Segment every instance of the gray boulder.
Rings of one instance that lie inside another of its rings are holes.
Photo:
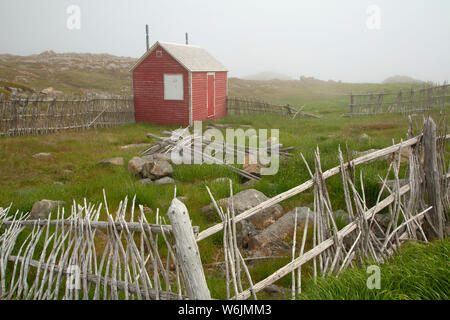
[[[164,177],[169,176],[173,173],[173,168],[169,162],[164,160],[154,160],[152,161],[148,161],[143,165],[141,173],[144,178],[148,178],[157,179]]]
[[[57,209],[57,208],[65,205],[65,202],[61,201],[58,201],[48,200],[45,199],[38,202],[34,203],[32,209],[30,213],[30,219],[47,219],[53,210]]]
[[[295,214],[296,210],[294,209],[281,217],[254,237],[250,238],[248,242],[248,250],[263,250],[269,255],[275,251],[284,250],[287,246],[283,241],[288,237],[292,237],[294,232],[295,222]],[[313,220],[314,214],[308,207],[297,208],[297,225],[301,226],[305,224],[308,214],[311,223]],[[309,223],[309,227],[313,224]]]
[[[142,169],[144,165],[146,162],[145,160],[139,157],[133,157],[128,163],[128,171],[134,175],[139,175],[142,171]]]
[[[175,182],[175,180],[169,177],[164,177],[155,181],[155,184],[160,185],[170,184],[174,184]]]
[[[245,248],[250,238],[256,235],[259,231],[264,229],[282,216],[283,210],[279,203],[263,210],[249,218],[237,224],[237,241],[239,245]],[[238,193],[232,197],[236,216],[249,209],[269,199],[261,192],[254,189],[249,189]],[[204,214],[211,220],[215,219],[219,216],[215,211],[213,204],[201,207],[200,211]],[[218,205],[224,208],[231,207],[231,198],[225,198],[217,201]]]

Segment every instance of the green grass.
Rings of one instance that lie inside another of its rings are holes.
[[[324,300],[448,300],[450,296],[450,239],[442,241],[437,241],[427,244],[422,244],[410,242],[402,246],[400,252],[385,264],[379,265],[381,278],[380,289],[369,289],[366,284],[367,280],[371,273],[367,273],[366,266],[353,269],[348,269],[341,273],[339,277],[331,276],[319,278],[316,285],[311,277],[306,280],[303,293],[297,298],[301,299]]]
[[[73,200],[81,201],[85,198],[93,204],[100,204],[103,200],[102,190],[105,189],[110,210],[114,210],[123,198],[136,196],[136,203],[149,207],[155,212],[158,207],[163,214],[168,210],[173,194],[174,186],[143,185],[123,167],[99,167],[96,162],[109,157],[123,157],[126,163],[134,156],[140,153],[143,149],[119,149],[124,144],[151,142],[145,135],[149,132],[161,135],[163,131],[177,128],[140,123],[113,128],[84,131],[71,131],[39,136],[27,136],[0,138],[0,206],[5,207],[13,203],[13,210],[30,211],[33,203],[42,199],[61,200],[66,202],[68,210]],[[351,91],[372,89],[378,91],[383,88],[397,89],[399,85],[361,85],[330,83],[323,87],[317,84],[308,89],[292,88],[281,93],[275,92],[266,96],[268,100],[299,106],[308,103],[307,108],[323,115],[322,120],[298,117],[293,120],[274,115],[228,116],[215,122],[231,124],[236,128],[243,123],[258,129],[280,129],[280,142],[285,146],[295,146],[292,159],[282,159],[277,175],[263,177],[253,188],[262,191],[269,198],[307,181],[310,177],[300,156],[300,151],[312,167],[314,150],[319,145],[323,171],[338,165],[338,148],[362,151],[374,148],[383,148],[406,138],[408,119],[403,115],[379,115],[371,117],[347,118],[339,116],[347,110],[348,98],[345,94]],[[214,178],[227,177],[232,179],[234,193],[244,190],[239,176],[223,167],[215,165],[174,166],[173,176],[177,181],[177,194],[188,198],[186,204],[194,224],[202,230],[219,222],[201,214],[199,209],[211,202],[205,187],[210,187],[217,200],[229,195],[228,183],[211,183]],[[359,185],[359,174],[362,169],[368,206],[374,206],[379,188],[377,174],[384,175],[388,165],[388,161],[380,160],[357,168],[357,185]],[[199,243],[202,261],[206,264],[223,259],[218,253],[223,236],[219,233]],[[261,280],[287,263],[289,259],[276,259],[254,265],[251,270],[255,282]],[[340,176],[327,179],[328,190],[334,210],[345,209]],[[214,298],[225,298],[224,278],[215,267],[206,272]],[[285,212],[297,206],[304,206],[313,202],[313,194],[310,190],[280,203]],[[47,160],[33,159],[32,155],[40,152],[52,152],[52,158]],[[277,283],[288,288],[290,281],[289,275]],[[357,138],[363,132],[371,138],[360,143]],[[439,109],[432,113],[435,120],[439,118]],[[305,265],[305,275],[309,274],[310,266]],[[253,94],[253,87],[247,90],[248,97]],[[63,186],[54,185],[55,181],[64,182]],[[271,298],[261,293],[261,298]],[[231,95],[236,94],[231,87]],[[64,173],[69,169],[73,173]],[[69,77],[67,81],[75,81]]]

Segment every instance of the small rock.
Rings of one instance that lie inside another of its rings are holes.
[[[43,94],[50,96],[55,96],[56,94],[56,93],[53,87],[49,87],[47,88],[42,90],[40,93]]]
[[[102,160],[97,163],[99,165],[110,165],[123,166],[124,164],[124,159],[121,157],[117,157],[113,158],[110,158]]]
[[[266,293],[270,295],[278,295],[282,293],[282,289],[276,285],[274,284],[272,284],[267,286],[262,290]]]
[[[369,139],[369,137],[366,133],[362,133],[364,134],[359,135],[357,139],[359,142],[364,141]]]
[[[157,180],[154,182],[158,185],[172,184],[175,183],[175,180],[169,177],[164,177],[162,178]]]
[[[168,176],[172,174],[173,173],[173,169],[171,165],[168,161],[162,160],[155,160],[151,162],[147,162],[143,165],[141,173],[144,178],[149,178],[153,177],[156,179]]]
[[[152,184],[153,182],[150,178],[147,178],[139,180],[139,183],[144,184],[142,185]]]
[[[133,157],[128,163],[128,171],[134,175],[137,175],[141,173],[143,167],[146,162],[145,160],[139,157]]]
[[[52,184],[59,186],[64,186],[64,183],[62,182],[56,181]]]
[[[259,177],[261,174],[261,165],[258,163],[250,163],[250,159],[248,155],[247,156],[246,154],[245,159],[243,166],[243,170],[251,174]]]
[[[51,212],[59,206],[64,206],[66,202],[60,201],[58,201],[48,200],[45,199],[38,202],[34,203],[32,209],[30,213],[30,218],[33,219],[47,219]]]
[[[65,169],[64,171],[63,169],[63,173],[64,175],[68,175],[73,174],[73,170],[68,169]]]
[[[41,152],[43,153],[38,153],[33,155],[33,158],[40,159],[47,159],[52,158],[52,154],[51,153]]]
[[[146,206],[144,206],[143,209],[143,213],[149,215],[153,213],[153,210],[150,208]]]

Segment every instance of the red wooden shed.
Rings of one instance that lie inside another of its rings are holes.
[[[135,117],[136,122],[149,122],[167,125],[192,125],[193,121],[215,119],[225,116],[227,111],[226,107],[227,89],[227,69],[209,53],[204,49],[198,46],[161,42],[156,42],[137,62],[131,69],[132,74]]]

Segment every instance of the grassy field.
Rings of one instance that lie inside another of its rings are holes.
[[[353,269],[347,269],[337,277],[331,276],[318,279],[317,284],[313,284],[313,279],[309,278],[305,284],[306,290],[297,298],[316,300],[450,300],[450,243],[449,239],[442,241],[435,241],[429,244],[409,243],[405,244],[392,260],[380,266],[380,289],[370,289],[365,285],[369,275],[366,266]],[[372,264],[368,262],[367,266]]]
[[[149,132],[162,135],[163,130],[176,129],[150,124],[133,124],[115,128],[65,132],[42,136],[31,136],[0,138],[0,207],[12,205],[14,210],[29,211],[34,203],[42,199],[63,200],[70,206],[73,200],[81,201],[85,198],[95,205],[103,201],[102,189],[105,190],[110,208],[116,208],[122,199],[136,195],[136,203],[144,205],[156,212],[157,207],[165,214],[173,195],[173,186],[143,185],[123,167],[104,167],[96,165],[98,161],[111,157],[123,157],[126,163],[143,149],[121,150],[120,146],[133,143],[153,142],[145,136]],[[294,146],[293,158],[281,161],[279,172],[273,176],[266,176],[252,187],[271,197],[298,185],[310,178],[300,155],[301,151],[309,163],[313,164],[313,153],[316,147],[320,148],[323,171],[338,165],[338,148],[362,151],[375,148],[383,148],[406,138],[408,119],[403,115],[380,115],[371,117],[345,118],[340,115],[347,111],[348,98],[345,94],[350,91],[397,89],[401,85],[355,85],[330,83],[330,87],[316,84],[310,88],[302,88],[298,94],[286,83],[285,96],[275,93],[264,98],[275,102],[288,103],[297,106],[306,104],[305,110],[323,115],[322,119],[303,118],[289,119],[279,116],[257,115],[242,117],[228,116],[216,122],[236,126],[249,125],[255,128],[280,128],[280,141],[285,147]],[[213,178],[230,177],[233,182],[234,193],[244,190],[239,177],[227,169],[217,165],[175,165],[173,177],[177,180],[177,194],[187,197],[187,206],[194,224],[202,230],[218,222],[201,214],[198,209],[211,202],[205,187],[209,186],[216,199],[229,196],[229,189],[226,183],[212,183]],[[378,192],[378,174],[383,174],[388,166],[387,161],[381,160],[358,168],[357,177],[362,169],[366,195],[370,206],[375,203]],[[224,258],[217,254],[221,244],[221,235],[217,234],[199,243],[203,263],[208,264]],[[261,280],[288,262],[289,259],[279,259],[252,265],[251,270],[254,281]],[[217,268],[207,268],[207,276],[213,296],[217,298],[225,298],[225,280]],[[326,181],[334,210],[345,209],[340,178],[336,176]],[[313,200],[312,192],[308,191],[281,203],[286,212],[294,207],[311,204]],[[40,152],[52,152],[52,159],[36,159],[31,156]],[[286,276],[277,284],[289,288],[290,279]],[[248,95],[256,95],[260,82],[248,90]],[[370,139],[357,141],[361,133],[366,133]],[[440,117],[437,109],[432,115],[436,119]],[[236,96],[245,93],[233,89]],[[309,266],[305,265],[305,273],[308,274]],[[417,115],[420,124],[422,115]],[[62,186],[53,183],[62,182]]]

